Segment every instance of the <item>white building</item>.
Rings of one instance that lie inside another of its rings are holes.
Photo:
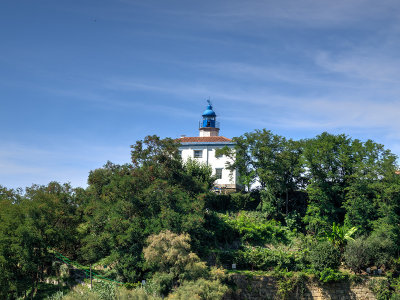
[[[202,120],[199,125],[199,137],[189,137],[183,136],[178,140],[181,144],[180,148],[182,159],[186,160],[189,158],[195,159],[210,166],[211,166],[213,173],[217,178],[215,185],[217,190],[223,192],[222,193],[235,191],[239,189],[237,182],[237,172],[226,169],[226,164],[233,161],[224,155],[220,156],[216,156],[216,149],[227,147],[233,148],[235,144],[228,138],[219,135],[219,124],[216,120],[216,115],[212,108],[210,101],[208,101],[209,105],[202,115]]]

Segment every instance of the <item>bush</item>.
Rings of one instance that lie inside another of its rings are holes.
[[[331,269],[332,268],[325,268],[319,275],[319,280],[324,283],[335,282],[343,280],[346,276],[339,271]]]
[[[278,286],[277,294],[280,299],[303,299],[306,289],[306,285],[308,278],[304,273],[298,272],[300,273],[285,272],[279,271],[274,274],[274,276],[277,280],[277,288]]]
[[[101,286],[100,290],[95,288],[91,290],[87,286],[78,285],[71,291],[62,298],[62,300],[72,300],[81,299],[88,300],[111,299],[116,299],[123,300],[127,299],[134,300],[161,300],[161,298],[150,294],[143,288],[135,288],[131,290],[124,287],[115,287],[110,295],[107,294],[107,289],[103,289],[103,291]],[[106,293],[106,298],[104,298],[104,293]],[[47,298],[50,299],[59,299],[57,298]]]
[[[258,206],[259,198],[259,193],[257,192],[246,193],[242,192],[232,193],[227,195],[223,194],[217,194],[211,193],[207,195],[205,199],[207,208],[217,211],[228,211],[226,210],[235,211],[253,209]]]
[[[201,278],[196,281],[186,281],[171,294],[169,295],[168,299],[175,300],[197,299],[212,300],[218,300],[223,298],[224,294],[228,291],[228,287],[223,284],[218,280],[214,280],[212,281]]]
[[[295,232],[300,232],[302,228],[301,215],[295,211],[294,212],[290,212],[289,214],[285,216],[285,221],[286,225],[289,229],[291,231],[297,233]]]
[[[371,249],[365,238],[361,237],[352,241],[349,241],[345,249],[344,254],[344,259],[346,264],[350,269],[356,273],[360,273],[361,271],[366,269],[371,263]]]
[[[263,213],[241,211],[234,217],[226,218],[226,222],[230,225],[237,231],[241,238],[242,242],[247,243],[254,245],[258,245],[262,246],[268,243],[275,244],[288,242],[285,229],[280,225],[280,223],[274,220],[267,220]]]
[[[275,266],[274,262],[271,258],[269,249],[261,247],[245,247],[244,249],[237,252],[237,259],[238,267],[241,269],[264,270],[268,270]]]
[[[153,270],[165,273],[170,273],[174,275],[174,279],[189,280],[194,280],[206,274],[207,272],[207,268],[204,262],[200,261],[200,258],[194,253],[190,251],[190,236],[187,234],[178,235],[168,230],[167,230],[155,235],[151,235],[147,240],[148,246],[143,249],[144,257],[149,266],[153,268]]]
[[[210,234],[210,239],[208,243],[215,246],[220,245],[224,246],[232,244],[237,236],[236,231],[226,221],[228,217],[225,215],[217,213],[210,211],[208,211],[206,215],[206,228]]]
[[[63,291],[59,291],[57,292],[52,295],[47,297],[46,300],[62,300],[64,296],[64,295]]]
[[[99,281],[93,285],[93,289],[92,290],[98,297],[98,299],[105,300],[112,300],[116,298],[116,289],[115,284],[103,282],[104,281]]]
[[[146,292],[146,290],[142,288],[136,288],[132,290],[129,290],[124,288],[120,288],[119,290],[118,288],[117,298],[115,299],[122,300],[128,300],[126,299],[133,300],[161,300],[162,298],[152,295]]]
[[[227,250],[222,250],[214,249],[216,250],[212,250],[212,254],[215,260],[215,264],[217,265],[221,265],[230,267],[232,263],[236,263],[237,261],[237,251]]]
[[[234,210],[244,210],[256,207],[258,203],[257,198],[258,198],[258,194],[254,193],[234,193],[230,194],[230,202],[229,209]]]
[[[160,272],[156,272],[153,276],[149,283],[149,292],[154,293],[158,295],[166,296],[172,289],[174,282],[174,275],[170,273]]]
[[[78,285],[71,291],[66,294],[62,299],[65,300],[73,300],[77,299],[94,300],[112,300],[116,299],[117,292],[117,288],[114,284],[101,281],[93,283],[93,289],[90,289],[88,286]]]
[[[383,266],[387,267],[391,264],[396,250],[396,246],[392,239],[386,233],[382,232],[373,232],[370,237],[367,238],[366,242],[368,245],[371,261],[375,266],[379,267]]]
[[[205,207],[212,210],[217,211],[225,211],[229,209],[230,203],[230,195],[219,195],[214,193],[210,193],[206,195],[205,200]]]
[[[395,252],[395,245],[393,241],[387,236],[383,234],[379,234],[375,232],[370,237],[366,238],[361,237],[353,241],[349,242],[345,249],[344,256],[345,262],[348,267],[355,272],[358,273],[363,270],[370,266],[375,266],[379,267],[383,266],[387,267],[394,263],[393,257]]]
[[[391,292],[389,288],[390,288],[388,280],[384,279],[385,280],[371,280],[369,284],[369,287],[373,292],[378,300],[389,300],[391,297]]]
[[[312,268],[318,271],[322,271],[327,268],[330,268],[335,270],[339,267],[340,263],[340,257],[341,259],[340,251],[329,242],[327,241],[317,243],[310,251],[309,256]]]
[[[273,250],[266,248],[256,246],[258,247],[245,247],[244,250],[239,250],[237,253],[237,261],[238,265],[241,269],[264,270],[264,271],[271,270],[275,268],[289,271],[298,269],[296,262],[296,258],[294,254],[288,252],[277,250]]]

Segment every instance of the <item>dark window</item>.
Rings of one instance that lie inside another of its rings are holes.
[[[202,158],[202,156],[203,150],[194,150],[194,158]]]
[[[222,170],[224,169],[220,168],[216,168],[215,170],[215,172],[216,170],[215,175],[217,179],[222,179]]]

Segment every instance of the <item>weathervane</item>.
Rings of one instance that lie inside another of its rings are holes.
[[[207,100],[207,101],[209,105],[213,106],[212,105],[210,98],[209,96]]]

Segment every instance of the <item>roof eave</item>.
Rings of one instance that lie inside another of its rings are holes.
[[[190,145],[194,145],[198,146],[203,145],[234,145],[237,143],[231,142],[181,142],[179,143],[183,146]]]

